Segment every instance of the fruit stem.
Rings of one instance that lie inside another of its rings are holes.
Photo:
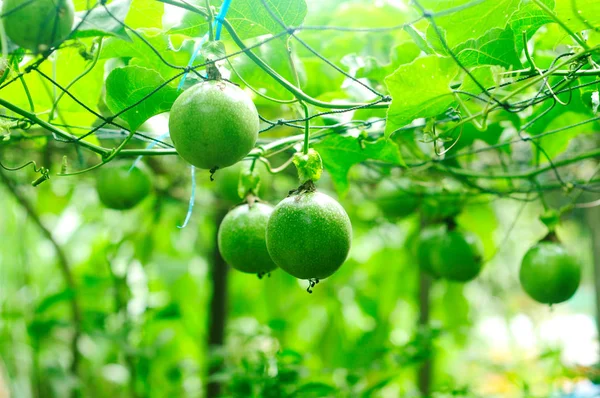
[[[453,231],[457,228],[457,225],[456,220],[452,217],[448,218],[447,217],[444,221],[447,227],[448,232]]]
[[[548,242],[559,243],[560,241],[554,230],[552,230],[548,232],[548,234],[543,238],[542,238],[541,242]]]

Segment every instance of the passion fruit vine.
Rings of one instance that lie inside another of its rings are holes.
[[[218,235],[218,245],[221,255],[227,264],[240,271],[247,273],[254,273],[260,276],[276,269],[277,267],[269,255],[266,244],[265,236],[268,219],[273,211],[273,206],[264,203],[257,202],[250,204],[245,203],[236,207],[225,216],[219,228]]]
[[[45,51],[54,46],[58,45],[70,35],[74,20],[74,8],[72,0],[4,0],[2,7],[3,22],[7,34],[13,42],[20,46],[36,53]]]
[[[112,162],[102,166],[98,172],[96,184],[98,195],[100,200],[106,207],[119,210],[124,210],[132,208],[142,201],[152,191],[152,182],[149,174],[143,166],[131,168],[131,165],[126,162]]]
[[[297,278],[311,280],[311,287],[320,279],[324,279],[336,272],[345,261],[348,255],[351,244],[352,228],[350,220],[344,209],[336,200],[325,194],[317,192],[312,181],[308,181],[277,205],[267,223],[266,239],[268,252],[275,263],[282,269]]]
[[[253,102],[243,90],[236,86],[223,80],[209,80],[195,85],[188,89],[176,99],[172,107],[169,119],[170,136],[179,155],[188,162],[197,167],[214,171],[234,164],[246,156],[254,146],[258,138],[259,122],[258,112]]]
[[[519,274],[520,283],[527,294],[533,299],[544,304],[555,304],[563,302],[571,298],[577,290],[581,279],[581,271],[579,263],[565,249],[552,233],[530,249],[525,255],[522,261]]]

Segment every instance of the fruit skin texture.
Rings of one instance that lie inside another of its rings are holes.
[[[282,200],[275,208],[268,222],[266,237],[268,250],[274,262],[285,271],[299,279],[323,279],[333,274],[345,262],[351,245],[352,229],[350,219],[342,206],[334,199],[323,193],[308,191],[290,196]]]
[[[422,269],[435,277],[438,277],[457,282],[467,282],[475,278],[480,272],[482,268],[481,252],[477,238],[473,235],[469,233],[443,225],[436,225],[425,228],[421,233],[419,245],[417,251],[417,258]]]
[[[197,84],[188,89],[176,99],[172,107],[169,119],[170,136],[177,151],[182,158],[196,167],[209,170],[231,166],[246,156],[254,146],[258,137],[259,119],[257,110],[251,99],[242,89],[228,82],[212,80]]]
[[[98,173],[96,184],[98,195],[100,200],[106,207],[119,210],[124,210],[132,208],[144,199],[149,194],[152,189],[152,182],[149,174],[142,168],[136,166],[130,171],[131,165],[127,162],[122,163],[118,162],[112,162],[101,167]]]
[[[520,283],[527,294],[536,301],[546,304],[555,304],[563,302],[567,300],[573,296],[579,286],[581,275],[580,267],[577,261],[559,243],[542,241],[531,248],[525,255],[522,262],[519,274]]]
[[[240,271],[248,273],[265,273],[276,269],[277,267],[269,255],[266,245],[265,232],[269,217],[273,211],[273,206],[262,203],[255,203],[251,206],[244,204],[236,207],[225,216],[219,228],[218,235],[218,245],[220,253],[227,264]]]
[[[29,0],[4,0],[2,8],[2,14],[10,13],[2,19],[9,38],[18,45],[37,53],[59,44],[68,37],[72,29],[74,18],[74,8],[72,0],[36,0],[24,6]],[[9,12],[17,8],[15,12]]]

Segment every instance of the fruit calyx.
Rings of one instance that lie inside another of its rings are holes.
[[[315,192],[317,190],[315,185],[313,181],[312,180],[308,180],[299,186],[297,189],[289,191],[288,196],[288,197],[298,195],[305,193]]]
[[[310,180],[317,181],[320,179],[323,169],[323,165],[321,157],[318,152],[311,148],[305,153],[297,152],[293,158],[293,162],[297,169],[299,178],[301,183],[304,183]]]

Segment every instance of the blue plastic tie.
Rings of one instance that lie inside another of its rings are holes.
[[[147,149],[151,149],[158,144],[159,144],[159,140],[161,140],[168,137],[170,133],[166,133],[161,135],[156,138],[156,141],[151,142],[146,148]],[[128,171],[129,172],[131,172],[143,158],[143,155],[139,155],[135,160]]]
[[[190,167],[191,173],[191,180],[192,184],[191,189],[191,193],[189,201],[188,210],[186,216],[186,217],[182,226],[177,227],[181,229],[186,227],[187,226],[192,214],[195,201],[196,182],[195,173],[195,168],[192,164]]]
[[[216,29],[215,40],[220,40],[220,37],[222,29],[222,22],[225,18],[232,1],[233,0],[224,0],[219,13],[215,18],[213,25],[213,29]],[[201,49],[203,45],[208,39],[208,33],[206,33],[197,44],[191,57],[187,65],[188,68],[191,68]],[[176,90],[181,90],[188,76],[187,70],[183,75],[181,80]]]

